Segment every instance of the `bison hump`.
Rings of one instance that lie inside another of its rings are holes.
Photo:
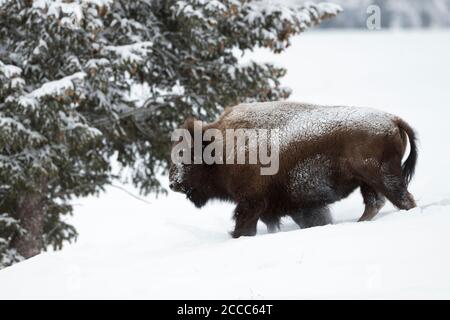
[[[292,141],[310,141],[328,135],[332,135],[338,132],[349,132],[362,131],[370,135],[385,135],[391,133],[397,128],[394,122],[396,117],[388,113],[374,109],[358,107],[338,106],[322,106],[310,104],[278,101],[279,102],[270,102],[246,104],[241,104],[236,106],[225,116],[229,128],[238,123],[241,128],[243,121],[247,124],[249,128],[262,129],[278,129],[280,142],[281,147],[289,145]]]

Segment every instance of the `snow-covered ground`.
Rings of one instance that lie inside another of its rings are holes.
[[[0,271],[0,298],[256,298],[450,298],[450,159],[448,125],[450,121],[450,44],[448,31],[415,32],[311,32],[297,38],[285,54],[274,57],[266,52],[254,53],[257,60],[274,61],[287,67],[289,72],[283,82],[294,90],[291,100],[311,102],[375,107],[400,115],[418,131],[420,140],[419,162],[416,176],[409,188],[421,206],[409,212],[396,210],[388,204],[373,222],[354,223],[363,211],[362,200],[358,192],[332,207],[336,225],[299,230],[291,220],[285,220],[281,233],[267,234],[263,225],[259,226],[259,235],[249,238],[231,239],[227,232],[232,229],[231,204],[212,203],[202,210],[195,209],[183,196],[171,193],[168,197],[148,198],[149,204],[136,200],[120,190],[112,187],[100,197],[78,200],[73,221],[80,233],[79,241],[73,245],[67,245],[63,251],[45,253],[9,268]]]

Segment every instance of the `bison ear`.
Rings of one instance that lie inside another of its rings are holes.
[[[186,119],[182,127],[190,132],[192,138],[193,136],[194,138],[194,129],[196,126],[198,130],[199,127],[202,131],[202,133],[205,129],[204,126],[204,122],[203,122],[199,120],[194,117],[190,117]]]
[[[194,125],[196,121],[199,121],[194,117],[190,117],[185,120],[183,125],[182,127],[186,129],[190,132],[191,136],[193,136],[194,130]]]

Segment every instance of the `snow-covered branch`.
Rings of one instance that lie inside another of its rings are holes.
[[[251,26],[257,25],[269,21],[273,22],[264,29],[255,29],[255,34],[263,38],[267,45],[275,51],[279,51],[286,47],[289,43],[288,39],[290,35],[298,34],[316,25],[320,24],[323,20],[332,18],[344,10],[338,5],[331,3],[314,3],[310,2],[300,5],[293,5],[287,6],[286,4],[263,1],[252,1],[244,5],[244,9],[247,13],[244,19]]]
[[[86,6],[87,7],[91,5],[98,8],[107,7],[111,5],[114,0],[78,0],[70,2],[63,0],[33,0],[32,6],[35,10],[39,10],[41,14],[44,14],[48,16],[55,18],[61,19],[61,24],[67,27],[76,29],[80,27],[80,23],[85,17]]]
[[[11,78],[20,76],[22,72],[21,68],[11,65],[7,65],[0,61],[0,74],[3,74],[6,78],[11,79]]]
[[[30,141],[31,140],[38,142],[45,141],[46,139],[44,136],[37,132],[26,128],[23,124],[16,120],[12,118],[8,117],[0,117],[0,123],[1,133],[8,133],[10,137],[11,137],[19,132],[26,135]]]
[[[338,5],[331,3],[314,3],[310,2],[300,5],[288,6],[282,3],[276,3],[265,1],[253,1],[246,4],[249,13],[245,19],[251,23],[252,23],[259,19],[259,20],[263,20],[265,16],[274,15],[278,15],[282,20],[289,21],[297,21],[309,27],[313,25],[312,22],[319,22],[324,19],[332,17],[342,12],[342,8]]]
[[[43,85],[39,88],[25,95],[18,98],[19,103],[24,106],[36,106],[41,98],[49,96],[53,97],[70,96],[74,95],[76,88],[84,79],[86,75],[84,72],[78,72],[72,75],[67,76],[58,80],[48,82]]]
[[[107,52],[111,52],[118,56],[120,63],[122,63],[126,61],[131,62],[142,62],[148,54],[149,50],[153,47],[153,42],[150,41],[140,42],[127,45],[115,46],[107,46],[103,48]]]

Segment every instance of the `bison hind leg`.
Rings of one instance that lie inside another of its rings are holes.
[[[376,190],[388,199],[393,204],[398,208],[404,210],[408,210],[417,207],[413,196],[407,191],[407,183],[402,175],[400,160],[394,159],[381,164],[381,170],[370,178],[364,180],[365,184],[371,186],[373,190]]]
[[[378,211],[375,210],[378,205],[369,205],[367,204],[374,201],[381,204],[381,200],[385,197],[399,209],[408,210],[416,206],[413,196],[407,191],[407,182],[402,173],[401,160],[401,156],[396,156],[381,162],[381,164],[374,166],[360,166],[357,171],[361,176],[361,191],[363,195],[367,211],[360,220],[369,220],[375,216]]]
[[[299,225],[300,229],[326,225],[332,223],[332,220],[329,208],[326,206],[319,206],[317,207],[307,208],[303,208],[298,212],[291,214],[292,219]]]
[[[365,209],[363,214],[358,221],[369,221],[374,218],[384,205],[385,203],[385,198],[383,195],[368,186],[368,185],[364,184],[360,187],[363,198],[365,206]]]
[[[398,208],[404,210],[409,210],[417,206],[413,196],[408,192],[407,187],[407,180],[403,177],[401,168],[400,161],[388,161],[390,162],[383,163],[381,167],[382,187],[381,185],[380,192],[382,193]]]

